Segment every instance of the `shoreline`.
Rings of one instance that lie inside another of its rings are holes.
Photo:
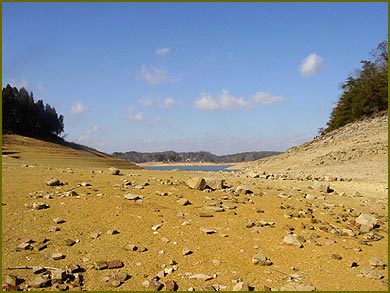
[[[137,165],[142,167],[159,166],[224,166],[229,165],[233,166],[234,165],[238,163],[223,163],[205,162],[201,162],[203,163],[197,162],[190,163],[184,162],[145,162],[143,163],[134,163],[137,164]]]

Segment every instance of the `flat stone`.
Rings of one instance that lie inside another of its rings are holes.
[[[313,185],[313,189],[323,193],[327,193],[330,192],[330,187],[329,183],[327,183],[319,181],[315,181]]]
[[[332,254],[331,257],[333,259],[340,260],[343,258],[338,254]]]
[[[360,214],[356,219],[355,221],[356,223],[361,225],[362,226],[366,226],[370,231],[376,224],[377,226],[377,219],[374,217],[370,215],[366,214]]]
[[[65,280],[67,275],[65,270],[53,270],[49,271],[51,272],[51,280]]]
[[[235,284],[232,289],[234,291],[249,291],[249,284],[248,286],[247,282],[240,282],[236,284]]]
[[[205,178],[206,182],[206,188],[209,188],[215,190],[219,190],[223,189],[224,185],[224,179],[212,178]]]
[[[154,280],[154,279],[150,281],[149,286],[150,288],[151,286],[154,290],[159,291],[163,288],[164,285],[156,280]]]
[[[49,205],[45,203],[41,202],[36,202],[32,204],[32,209],[36,210],[40,210],[49,208]]]
[[[107,283],[109,283],[107,284],[111,287],[118,287],[120,286],[122,282],[120,280],[116,279],[110,278]]]
[[[208,213],[204,212],[200,212],[199,215],[199,217],[213,217],[213,214]]]
[[[216,230],[212,230],[202,227],[200,227],[200,230],[205,233],[208,234],[213,234],[217,232]]]
[[[212,291],[216,291],[215,287],[211,285],[207,286],[200,286],[196,287],[195,291]],[[195,290],[187,290],[189,291],[193,291]]]
[[[120,170],[116,168],[112,167],[108,169],[107,172],[108,174],[113,175],[118,175],[120,174]]]
[[[186,248],[184,248],[182,252],[183,256],[189,255],[193,253],[190,249]]]
[[[380,279],[384,278],[384,276],[371,268],[370,266],[364,266],[361,271],[361,274],[365,277],[376,279]]]
[[[195,177],[190,179],[187,181],[187,184],[190,188],[198,190],[204,190],[204,189],[206,186],[206,180],[203,178],[199,177]]]
[[[152,230],[155,231],[156,231],[162,227],[162,225],[161,224],[157,224],[153,226],[152,225]]]
[[[387,265],[388,264],[384,261],[378,258],[374,257],[369,260],[369,265],[374,268],[376,268],[385,269],[385,268]]]
[[[178,290],[178,286],[176,282],[173,280],[167,280],[165,283],[165,290],[168,291],[176,291]]]
[[[125,199],[132,200],[137,200],[142,199],[139,195],[127,194],[125,194],[124,197]]]
[[[250,188],[244,185],[241,185],[237,187],[235,191],[236,194],[241,195],[251,194],[253,193],[250,189]]]
[[[98,261],[94,263],[94,267],[96,270],[100,270],[107,269],[108,267],[108,265],[106,261]]]
[[[120,271],[119,272],[115,272],[112,276],[113,279],[116,279],[120,281],[120,282],[124,282],[130,277],[126,272]]]
[[[124,246],[124,249],[128,251],[135,251],[139,248],[135,245],[133,244],[126,244],[128,245]]]
[[[72,246],[77,242],[72,239],[66,239],[64,242],[66,246]]]
[[[55,178],[49,180],[45,183],[49,186],[57,186],[61,185],[61,183],[59,179]]]
[[[199,273],[201,274],[196,274],[189,277],[189,279],[200,279],[206,281],[213,279],[213,277],[205,274]]]
[[[107,261],[107,263],[108,269],[121,268],[124,266],[123,262],[119,260],[109,260],[111,261]]]
[[[218,206],[204,206],[203,208],[208,211],[219,212],[224,212],[224,209],[222,207]]]
[[[283,238],[283,243],[290,245],[294,245],[299,247],[302,248],[303,246],[298,240],[296,236],[292,234],[289,234]]]
[[[65,255],[61,253],[53,253],[51,256],[52,259],[55,260],[60,260],[65,258]]]
[[[53,222],[57,224],[61,224],[66,222],[67,221],[61,218],[55,218],[54,217]]]
[[[68,273],[72,274],[80,272],[83,270],[78,264],[71,263],[71,264],[66,265],[66,269]]]
[[[94,232],[90,234],[90,236],[93,240],[94,239],[98,238],[101,234],[97,232]]]
[[[13,275],[8,275],[8,274],[3,277],[3,283],[8,284],[6,285],[16,286],[18,281],[18,280],[17,276]]]
[[[110,235],[115,235],[121,233],[119,231],[114,229],[114,230],[111,229],[107,231],[107,234]]]
[[[50,286],[50,280],[41,276],[36,276],[38,277],[33,278],[30,282],[31,287],[36,288],[41,288]]]
[[[281,291],[315,291],[316,289],[315,287],[310,285],[300,284],[293,282],[291,282],[287,284],[286,285],[281,287],[280,290]]]
[[[192,204],[190,202],[190,201],[184,198],[182,198],[177,201],[180,205],[184,206]]]
[[[255,254],[252,258],[252,264],[262,266],[268,266],[272,265],[272,261],[269,259],[263,254]]]

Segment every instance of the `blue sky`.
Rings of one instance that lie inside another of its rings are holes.
[[[388,3],[261,3],[2,3],[2,85],[23,86],[34,93],[35,100],[41,99],[55,107],[58,113],[64,115],[66,139],[93,147],[109,153],[116,151],[208,151],[218,154],[266,150],[284,151],[290,147],[311,140],[317,133],[318,128],[325,126],[333,106],[341,93],[340,84],[359,67],[361,60],[370,58],[369,52],[388,36]]]

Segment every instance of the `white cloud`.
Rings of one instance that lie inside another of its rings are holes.
[[[157,50],[156,48],[155,54],[158,56],[163,56],[163,57],[167,56],[170,52],[170,48],[158,48]]]
[[[308,76],[313,75],[319,72],[319,71],[322,67],[323,63],[323,58],[322,58],[318,55],[315,52],[304,59],[300,67],[300,71],[303,76]]]
[[[229,94],[227,90],[223,89],[220,95],[216,97],[214,97],[207,93],[202,93],[199,98],[194,101],[193,105],[200,110],[205,111],[211,111],[228,109],[251,108],[255,104],[270,104],[284,100],[284,98],[280,96],[273,96],[267,93],[263,92],[259,92],[255,94],[252,98],[248,100],[242,97],[235,97]]]
[[[264,104],[266,105],[271,104],[285,100],[284,99],[284,97],[280,96],[273,96],[265,92],[258,92],[252,97],[252,101],[257,104]]]
[[[96,125],[93,125],[93,126],[87,129],[85,133],[81,134],[75,141],[77,143],[85,145],[90,147],[99,148],[103,147],[106,145],[100,140],[99,136],[99,132],[101,132],[100,128]]]
[[[142,121],[144,118],[144,116],[142,112],[136,112],[134,108],[135,107],[129,106],[128,109],[127,117],[131,120],[136,121]]]
[[[140,78],[141,78],[150,85],[154,85],[162,83],[166,83],[179,81],[180,79],[179,77],[175,77],[171,75],[168,71],[164,69],[156,68],[151,67],[149,70],[149,68],[145,66],[141,66],[141,68],[138,74]]]
[[[174,107],[177,103],[174,98],[170,97],[165,98],[162,102],[162,107],[168,109],[170,109]]]
[[[71,113],[74,114],[78,114],[84,112],[86,109],[86,107],[81,104],[83,103],[79,102],[77,102],[72,106],[71,111]]]
[[[140,98],[137,100],[139,104],[140,104],[144,107],[147,108],[153,106],[153,105],[155,102],[153,99],[149,98]]]

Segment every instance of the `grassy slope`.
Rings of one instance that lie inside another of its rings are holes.
[[[38,161],[54,167],[72,167],[81,166],[98,167],[102,168],[107,167],[113,167],[127,169],[141,169],[141,167],[122,159],[117,158],[96,150],[80,145],[66,142],[62,143],[56,143],[14,134],[7,134],[2,136],[2,154],[16,159],[20,159],[33,163]]]

